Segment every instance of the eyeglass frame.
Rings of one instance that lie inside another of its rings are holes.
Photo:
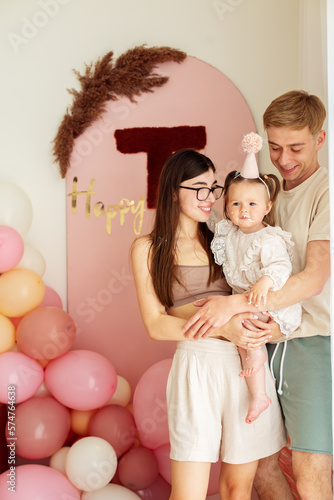
[[[217,185],[216,184],[213,188],[205,187],[195,188],[186,186],[182,186],[180,185],[177,187],[181,188],[196,191],[196,197],[198,201],[206,201],[210,195],[212,193],[214,196],[216,201],[221,198],[221,197],[223,194],[223,190],[224,190],[223,186]],[[201,200],[198,198],[198,194],[200,190],[204,190],[203,189],[210,191],[209,192],[206,198]],[[220,196],[216,197],[214,193],[214,192],[216,189],[220,189],[222,190]]]

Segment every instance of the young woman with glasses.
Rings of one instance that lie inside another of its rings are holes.
[[[155,222],[151,233],[136,240],[132,247],[132,263],[139,305],[144,324],[151,338],[157,340],[177,341],[177,347],[167,385],[168,422],[170,436],[172,472],[172,491],[170,500],[205,500],[207,492],[211,463],[222,460],[219,490],[222,500],[250,499],[253,481],[259,459],[279,451],[287,443],[273,381],[266,366],[267,389],[273,405],[252,424],[246,424],[243,416],[249,405],[249,392],[244,378],[239,378],[240,360],[236,345],[247,343],[254,350],[270,339],[265,324],[255,320],[253,331],[245,329],[243,321],[256,318],[251,312],[235,316],[211,338],[185,339],[181,326],[194,314],[195,308],[192,303],[196,300],[214,294],[226,295],[231,293],[219,266],[215,264],[210,248],[213,235],[206,225],[214,203],[222,194],[223,188],[216,183],[214,164],[204,155],[189,148],[175,152],[167,161],[160,176]]]

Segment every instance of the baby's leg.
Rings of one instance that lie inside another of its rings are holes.
[[[265,389],[265,372],[263,362],[261,366],[256,373],[251,376],[247,376],[246,380],[251,396],[251,400],[247,415],[245,419],[246,423],[252,423],[263,411],[267,409],[271,402],[270,398],[267,395]],[[242,348],[238,348],[242,361],[246,360],[248,352]]]
[[[239,374],[239,376],[243,376],[248,377],[256,374],[260,369],[266,360],[267,358],[267,353],[266,348],[260,348],[256,350],[247,350],[238,347],[239,353],[241,357],[243,370]]]

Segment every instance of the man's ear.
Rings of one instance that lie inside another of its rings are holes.
[[[326,133],[325,130],[321,130],[318,135],[317,139],[315,140],[317,141],[316,150],[319,151],[323,146],[325,142],[326,137]]]

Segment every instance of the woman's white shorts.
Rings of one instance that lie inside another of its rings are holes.
[[[266,384],[266,391],[272,402],[271,406],[267,409],[251,424],[246,424],[245,420],[250,402],[250,396],[245,378],[239,376],[241,369],[241,362],[237,348],[233,343],[217,339],[202,339],[195,341],[190,340],[178,342],[167,384],[168,419],[171,449],[171,459],[179,461],[215,462],[221,457],[223,462],[234,464],[247,463],[270,455],[278,451],[286,445],[286,436],[274,383],[267,364],[265,362]]]

